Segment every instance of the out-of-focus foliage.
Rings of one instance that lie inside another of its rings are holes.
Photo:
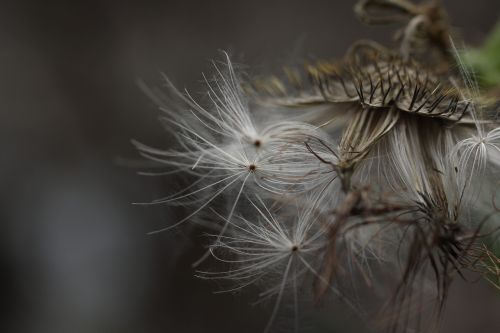
[[[471,50],[467,52],[466,57],[467,60],[477,74],[477,78],[481,86],[485,88],[500,87],[500,22],[498,22],[490,34],[481,48]]]

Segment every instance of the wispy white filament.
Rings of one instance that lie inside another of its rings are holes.
[[[182,174],[190,184],[180,190],[146,204],[182,205],[189,209],[188,215],[172,224],[151,233],[157,233],[176,227],[208,212],[213,226],[212,242],[208,253],[228,268],[216,271],[199,271],[200,276],[207,279],[224,279],[236,283],[228,291],[237,291],[253,283],[264,287],[259,301],[274,300],[274,305],[265,332],[269,332],[288,291],[292,291],[295,313],[298,308],[298,288],[308,277],[326,286],[353,308],[358,308],[334,287],[333,277],[339,270],[349,277],[358,267],[366,281],[372,279],[371,262],[392,262],[403,268],[407,263],[399,264],[403,255],[418,261],[433,249],[422,248],[424,253],[413,254],[404,241],[420,232],[450,229],[468,220],[472,214],[467,200],[475,195],[480,187],[476,179],[482,177],[487,167],[500,171],[500,128],[487,118],[466,89],[462,92],[463,102],[472,102],[468,122],[460,122],[453,119],[431,117],[400,110],[395,103],[382,107],[356,104],[357,98],[349,101],[349,106],[318,107],[315,100],[307,105],[297,104],[289,115],[282,108],[276,113],[273,105],[259,104],[242,88],[244,84],[226,55],[226,65],[215,65],[215,77],[205,79],[207,104],[195,100],[187,91],[181,92],[165,77],[173,102],[166,98],[158,99],[163,121],[176,140],[178,146],[166,149],[156,148],[133,141],[143,156],[165,167],[163,174]],[[432,234],[421,236],[424,241],[438,239],[443,235]],[[473,76],[464,71],[464,82],[472,86]],[[366,86],[373,83],[370,74]],[[327,267],[332,262],[341,267]],[[400,88],[403,95],[411,91]],[[418,95],[417,83],[413,98]],[[484,201],[485,194],[477,199]]]
[[[215,65],[217,76],[210,82],[206,80],[209,90],[208,94],[211,104],[208,108],[202,107],[187,93],[183,94],[176,90],[167,79],[167,83],[173,93],[183,104],[184,108],[170,109],[165,104],[161,108],[165,113],[163,120],[173,129],[180,149],[156,149],[134,141],[142,155],[176,171],[182,171],[195,177],[191,185],[173,195],[155,200],[151,203],[196,204],[195,209],[187,216],[174,224],[156,231],[160,232],[177,226],[187,221],[222,196],[232,201],[227,218],[230,220],[243,193],[261,193],[271,195],[281,195],[306,192],[317,187],[330,177],[331,167],[312,157],[305,142],[320,138],[325,139],[326,135],[318,128],[308,124],[294,121],[283,120],[263,126],[256,126],[257,120],[253,119],[239,81],[228,59],[226,71],[222,71]],[[313,140],[312,144],[320,154],[328,154],[327,148]]]

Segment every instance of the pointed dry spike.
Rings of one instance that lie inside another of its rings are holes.
[[[428,96],[422,103],[415,111],[412,112],[417,113],[428,103],[428,102],[432,96],[432,94],[429,94]]]
[[[459,111],[459,98],[457,97],[455,97],[455,101],[453,109],[453,113],[454,115],[457,111],[458,109]]]
[[[412,98],[409,108],[409,111],[412,111],[412,109],[416,100],[417,100],[420,91],[420,87],[417,85],[415,85],[415,89]]]
[[[400,69],[398,68],[395,70],[397,78],[400,84],[404,86],[406,82],[401,78],[400,73]]]
[[[449,114],[452,115],[454,113],[453,108],[454,102],[456,98],[457,97],[452,97],[451,99],[450,97],[450,102],[448,106],[441,112],[436,113],[433,115],[438,116],[445,114]]]
[[[382,77],[380,77],[379,82],[380,82],[380,86],[381,94],[385,96],[384,82],[383,81]]]
[[[380,79],[372,90],[370,96],[369,102],[371,105],[374,96],[378,87],[381,83]]]
[[[443,100],[446,96],[445,95],[441,95],[433,102],[429,108],[428,114],[432,113],[436,108]]]
[[[361,80],[359,80],[358,83],[359,86],[354,85],[355,88],[359,98],[360,102],[364,104],[364,100],[363,95],[362,88],[361,84],[362,86]]]
[[[465,115],[469,106],[470,106],[470,102],[467,102],[466,105],[460,115],[455,122],[459,122]]]
[[[382,101],[382,105],[385,105],[386,103],[386,99],[389,94],[392,90],[393,86],[392,88],[392,84],[389,84],[389,86],[386,92],[383,97]]]
[[[364,103],[365,103],[364,90],[364,85],[362,80],[359,80],[358,82],[359,86],[359,90],[361,94],[361,102]]]
[[[405,88],[405,85],[402,85],[397,94],[395,98],[394,99],[395,103],[396,102],[399,100],[400,96],[403,92]]]

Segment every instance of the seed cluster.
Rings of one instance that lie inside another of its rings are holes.
[[[325,303],[332,294],[359,314],[370,312],[382,323],[381,332],[427,331],[437,328],[453,278],[471,273],[479,275],[500,289],[500,261],[494,252],[500,223],[496,201],[496,178],[500,169],[500,127],[490,106],[483,103],[472,78],[447,34],[445,11],[439,5],[416,5],[406,0],[363,0],[356,7],[356,12],[366,22],[403,22],[398,48],[389,49],[371,41],[355,42],[342,59],[308,64],[304,67],[286,68],[283,75],[243,79],[226,55],[226,66],[215,65],[214,79],[207,81],[208,105],[202,105],[185,92],[180,92],[167,80],[171,97],[159,102],[166,122],[178,140],[178,148],[158,149],[135,142],[141,154],[167,169],[164,174],[183,173],[192,184],[173,195],[154,201],[187,206],[190,213],[181,220],[152,233],[164,231],[188,222],[209,225],[212,242],[206,254],[195,264],[210,267],[197,272],[201,278],[229,280],[237,284],[228,290],[235,292],[253,283],[264,289],[259,295],[262,300],[274,299],[274,306],[265,332],[270,332],[281,307],[290,298],[297,309],[299,299]],[[353,299],[359,288],[377,295],[388,289],[391,296],[380,300],[379,312],[365,308]],[[221,264],[210,265],[205,259],[210,256]]]

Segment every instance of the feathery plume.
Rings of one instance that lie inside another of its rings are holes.
[[[358,297],[348,296],[346,285],[356,286],[355,279],[374,289],[393,281],[391,298],[381,301],[382,330],[394,332],[424,332],[438,327],[453,278],[471,271],[500,288],[500,260],[494,252],[500,210],[496,203],[496,175],[500,167],[500,129],[496,115],[484,106],[473,73],[468,70],[449,35],[448,18],[438,1],[415,5],[407,0],[361,0],[354,10],[367,23],[399,22],[404,25],[397,35],[398,47],[390,49],[370,40],[355,41],[341,60],[321,61],[296,68],[285,67],[283,76],[268,75],[264,78],[247,78],[237,71],[226,53],[224,65],[214,63],[215,76],[205,78],[207,103],[198,102],[187,91],[181,92],[165,77],[169,96],[146,90],[162,110],[162,121],[176,139],[177,148],[159,149],[134,141],[140,154],[166,168],[157,175],[184,175],[190,184],[179,191],[147,204],[185,205],[190,211],[184,218],[154,233],[177,227],[204,214],[211,227],[209,255],[228,268],[198,271],[201,278],[230,280],[237,285],[226,291],[236,292],[252,284],[263,288],[258,301],[274,300],[266,332],[270,332],[280,309],[290,293],[297,318],[300,291],[319,303],[330,293],[364,318],[366,313]],[[312,286],[308,294],[303,291],[308,281]],[[430,315],[426,326],[421,318]]]

